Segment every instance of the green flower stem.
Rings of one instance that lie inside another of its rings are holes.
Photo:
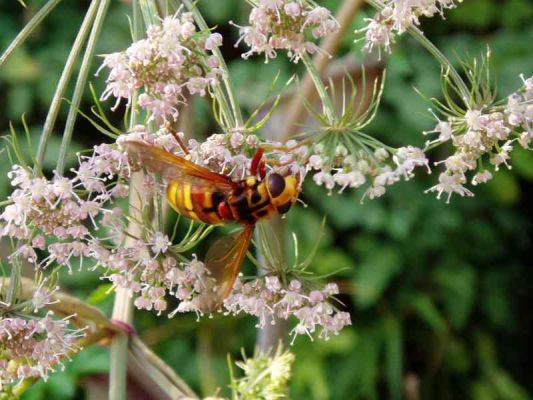
[[[127,400],[127,387],[126,381],[127,373],[127,363],[129,338],[126,334],[122,333],[115,336],[110,347],[110,363],[109,386],[109,400]],[[114,306],[112,316],[113,319],[129,324],[132,320],[133,316],[133,309],[131,299],[132,294],[130,289],[119,288],[116,289]]]
[[[285,342],[287,338],[287,335],[289,328],[288,320],[276,318],[276,323],[273,325],[268,323],[262,328],[258,328],[256,339],[256,347],[265,354],[272,354],[279,345],[281,343]],[[269,225],[268,232],[279,239],[281,256],[284,260],[286,256],[286,246],[284,238],[285,238],[287,231],[287,224],[286,220],[282,219],[279,216],[264,223]],[[256,256],[260,265],[264,266],[266,265],[265,256],[258,246]],[[259,229],[255,232],[257,243],[261,243],[260,233]],[[266,274],[268,271],[262,267],[259,275]]]
[[[110,347],[109,400],[126,400],[127,396],[127,369],[128,357],[129,337],[124,334],[119,334],[114,337]],[[131,241],[132,236],[140,237],[142,226],[134,221],[142,221],[142,206],[140,196],[143,178],[142,173],[134,173],[130,180],[130,188],[129,209],[131,220],[128,230],[129,233],[127,241]],[[112,317],[115,320],[121,321],[127,324],[131,324],[133,320],[132,292],[128,289],[117,289],[115,295]],[[138,40],[140,36],[141,10],[139,2],[145,0],[133,0],[132,4],[133,16],[133,41]],[[137,108],[137,96],[134,95],[131,107],[130,123],[130,127],[136,126],[138,113]]]
[[[334,108],[330,97],[320,75],[317,70],[314,64],[307,54],[303,53],[301,58],[306,68],[309,75],[313,81],[316,89],[320,98],[322,103],[323,111],[329,123],[334,123],[335,113]]]
[[[322,51],[316,53],[313,57],[313,62],[318,72],[319,76],[323,76],[329,63],[341,44],[343,38],[344,38],[359,10],[364,3],[364,0],[344,0],[337,10],[335,17],[339,24],[339,29],[326,37],[320,46]],[[312,94],[313,89],[315,85],[310,75],[306,75],[301,82],[299,93],[295,92],[287,105],[287,110],[285,114],[286,119],[283,127],[280,139],[283,142],[287,141],[297,125],[301,122],[305,112],[305,107],[300,98],[308,99]],[[310,3],[318,6],[314,1]]]
[[[417,27],[412,26],[407,30],[413,37],[435,57],[445,71],[448,72],[450,77],[456,85],[465,104],[468,104],[470,96],[470,92],[467,86],[456,69],[452,64],[440,50],[428,39],[425,36]]]
[[[76,61],[94,20],[100,0],[93,0],[91,3],[77,35],[72,48],[66,62],[51,103],[41,136],[36,156],[36,162],[35,171],[38,171],[39,166],[42,164],[44,157],[48,140],[51,134],[60,109],[62,99],[66,90],[75,66]]]
[[[33,17],[25,26],[10,44],[0,58],[0,66],[7,60],[18,47],[22,45],[25,41],[40,24],[53,9],[59,4],[61,0],[49,0]]]
[[[446,57],[430,40],[426,38],[422,31],[415,26],[411,26],[407,30],[420,44],[428,50],[431,55],[433,55],[440,64],[443,69],[449,73],[450,77],[454,82],[465,104],[467,104],[470,97],[470,92],[467,86],[456,69]],[[380,11],[385,7],[380,0],[366,0],[368,4]]]
[[[225,94],[221,89],[216,89],[215,92],[224,112],[228,113],[224,108],[225,106],[227,109],[228,101],[231,108],[232,117],[226,116],[227,120],[232,122],[233,127],[237,128],[243,126],[243,119],[240,108],[237,101],[234,89],[229,76],[229,70],[222,54],[218,48],[213,49],[213,54],[218,58],[220,69],[223,69],[223,81],[225,89]],[[195,21],[201,30],[208,31],[209,27],[198,9],[190,0],[180,0],[194,16]]]
[[[83,93],[85,89],[97,39],[98,39],[106,15],[110,0],[101,0],[86,47],[85,53],[83,57],[80,70],[74,91],[67,119],[59,154],[56,170],[59,175],[63,175],[67,152],[71,141],[72,135]]]
[[[19,290],[20,283],[22,270],[19,258],[16,256],[11,264],[11,270],[9,284],[6,297],[6,302],[9,306],[13,305],[17,297],[17,293]]]

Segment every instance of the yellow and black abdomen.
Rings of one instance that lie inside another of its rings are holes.
[[[259,181],[253,177],[249,177],[241,181],[228,199],[228,203],[235,220],[240,222],[253,223],[257,222],[258,220],[270,218],[277,213],[275,208],[271,203],[268,191],[264,182]]]
[[[283,177],[278,174],[272,173],[264,181],[260,181],[253,177],[249,177],[242,181],[235,183],[235,187],[231,193],[206,190],[207,188],[188,183],[173,182],[167,186],[167,197],[169,202],[177,212],[189,218],[211,224],[221,224],[232,221],[242,223],[253,224],[259,220],[268,219],[277,214],[285,214],[297,199],[299,192],[298,183],[295,177],[291,176]]]
[[[211,224],[220,224],[225,222],[218,214],[218,205],[226,200],[227,196],[221,192],[216,192],[205,190],[205,188],[188,183],[173,182],[168,185],[167,190],[167,198],[172,207],[179,213],[184,216],[189,218]]]

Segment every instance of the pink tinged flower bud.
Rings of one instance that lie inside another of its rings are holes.
[[[189,21],[186,21],[181,27],[180,33],[183,39],[187,39],[189,38],[195,33],[196,29],[193,23]]]
[[[331,17],[331,13],[330,12],[327,8],[318,6],[314,9],[308,12],[305,24],[319,24],[325,21]]]
[[[163,299],[158,299],[153,303],[153,307],[155,311],[161,312],[167,309],[167,302]]]
[[[339,294],[339,289],[337,284],[333,283],[329,283],[324,287],[323,291],[325,295],[329,297],[330,296]]]
[[[215,56],[211,56],[207,58],[207,63],[210,68],[219,68],[220,64],[219,59]]]
[[[472,182],[473,185],[477,185],[483,183],[485,183],[492,179],[492,175],[488,170],[484,170],[486,171],[479,172],[473,177]]]
[[[152,100],[150,96],[148,94],[144,93],[141,93],[138,98],[138,105],[144,108],[148,107],[152,104]]]
[[[265,279],[265,284],[266,288],[272,292],[278,292],[281,288],[281,284],[278,277],[276,276],[267,276]]]
[[[311,302],[314,303],[318,303],[324,300],[324,296],[320,291],[314,290],[310,292],[309,297]]]
[[[300,15],[301,13],[301,9],[299,4],[295,2],[290,2],[284,6],[284,10],[287,15],[292,17],[296,17]]]
[[[289,284],[289,290],[295,291],[298,292],[302,287],[302,286],[301,282],[295,279],[293,279]]]
[[[143,296],[138,296],[134,302],[134,304],[137,308],[141,310],[143,309],[148,310],[148,311],[152,309],[152,302],[147,298]]]
[[[217,32],[213,33],[206,39],[205,46],[206,49],[211,51],[215,49],[216,48],[221,46],[223,42],[223,38],[221,34]]]
[[[46,243],[44,236],[40,235],[38,235],[34,237],[32,241],[32,247],[37,248],[44,251]]]

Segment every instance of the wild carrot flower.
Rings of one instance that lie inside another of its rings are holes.
[[[21,379],[32,378],[42,378],[46,380],[51,372],[55,370],[58,366],[62,367],[62,361],[72,353],[79,350],[75,343],[78,338],[84,335],[82,330],[73,330],[69,328],[69,318],[59,319],[54,318],[54,313],[50,311],[42,318],[0,317],[0,385],[13,383]]]
[[[294,341],[297,335],[306,334],[312,338],[312,334],[320,331],[320,337],[327,339],[333,334],[338,334],[343,327],[352,323],[348,313],[339,311],[328,301],[333,296],[339,293],[337,285],[331,283],[319,290],[306,288],[301,281],[294,279],[284,288],[277,276],[266,276],[246,282],[238,279],[234,285],[232,293],[223,303],[227,314],[237,315],[243,313],[255,316],[259,319],[258,327],[263,327],[269,324],[274,324],[277,318],[286,319],[294,317],[299,321],[291,332]]]
[[[489,166],[498,171],[502,166],[510,169],[510,153],[517,144],[528,150],[530,141],[533,136],[533,107],[530,103],[533,98],[533,78],[523,79],[524,84],[521,89],[507,97],[504,102],[495,102],[488,82],[479,82],[480,87],[472,89],[474,94],[465,108],[449,102],[445,104],[437,104],[437,109],[445,117],[442,121],[435,115],[438,121],[434,129],[424,134],[437,134],[436,139],[426,141],[427,149],[446,143],[451,143],[453,153],[445,159],[434,163],[443,166],[443,171],[439,177],[439,183],[427,190],[427,192],[436,192],[439,199],[442,193],[446,193],[448,203],[453,193],[463,196],[473,196],[472,192],[464,186],[470,181],[473,186],[489,181],[492,177]],[[472,77],[484,77],[483,70],[487,68],[488,59],[484,59],[481,64],[471,70]],[[473,175],[470,179],[468,173]]]
[[[160,24],[148,26],[145,39],[134,42],[126,51],[107,55],[102,65],[110,70],[107,80],[107,86],[101,97],[104,100],[112,96],[117,99],[114,108],[118,106],[122,98],[126,99],[129,105],[134,93],[139,90],[138,104],[150,113],[149,121],[153,120],[160,125],[168,121],[173,122],[177,120],[180,105],[186,104],[187,96],[197,94],[204,96],[214,86],[218,84],[221,73],[217,61],[209,53],[222,44],[222,36],[217,33],[197,32],[191,13],[179,12],[172,16],[165,17]]]
[[[396,35],[400,35],[406,31],[410,26],[418,26],[420,23],[420,17],[432,17],[436,14],[443,16],[444,10],[456,7],[456,3],[461,2],[461,0],[386,0],[382,2],[377,1],[373,2],[382,9],[372,18],[366,18],[367,26],[355,32],[356,34],[361,33],[365,33],[365,49],[369,50],[378,49],[381,53],[381,49],[387,52],[391,52],[391,46],[394,42]]]
[[[252,2],[253,6],[249,18],[249,26],[240,27],[240,38],[236,46],[242,41],[250,47],[249,51],[243,54],[243,58],[247,58],[254,54],[264,54],[266,62],[277,55],[277,50],[286,50],[290,59],[294,62],[298,62],[302,55],[307,53],[312,54],[320,50],[314,41],[338,30],[338,23],[327,8],[315,5],[305,0],[260,0]]]
[[[10,257],[21,257],[34,264],[45,267],[54,262],[72,269],[71,259],[89,256],[87,241],[91,239],[90,227],[98,229],[97,219],[109,212],[105,207],[106,203],[128,195],[121,184],[117,184],[114,178],[124,179],[129,176],[130,170],[127,158],[124,153],[117,150],[108,145],[103,144],[95,147],[92,156],[79,156],[79,165],[71,179],[56,175],[51,179],[35,177],[26,169],[18,165],[14,165],[12,170],[8,175],[15,189],[9,197],[10,203],[0,213],[0,237],[5,236],[25,241]],[[41,250],[46,248],[50,254],[38,264],[36,249]],[[51,243],[47,245],[47,237]]]

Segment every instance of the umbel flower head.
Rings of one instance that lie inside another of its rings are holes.
[[[36,177],[27,169],[19,165],[14,165],[8,176],[15,190],[9,197],[10,203],[0,213],[0,237],[9,237],[24,242],[10,257],[21,257],[35,265],[46,267],[53,263],[67,266],[70,272],[72,259],[87,257],[91,252],[89,244],[92,238],[90,228],[97,230],[99,225],[97,221],[112,211],[105,208],[105,204],[128,195],[127,187],[119,181],[130,176],[130,170],[126,154],[106,144],[95,146],[92,156],[80,156],[79,165],[71,179],[56,175],[51,180],[41,176]],[[48,250],[48,257],[38,263],[36,250]]]
[[[470,181],[473,186],[489,181],[492,177],[491,169],[496,172],[503,166],[509,168],[510,152],[517,145],[529,150],[529,144],[533,136],[533,77],[527,79],[523,78],[523,86],[504,100],[496,103],[489,76],[489,54],[479,62],[475,61],[466,67],[466,72],[470,82],[471,90],[470,98],[464,99],[459,105],[455,101],[458,91],[445,72],[443,76],[443,83],[445,103],[435,102],[441,118],[434,114],[438,121],[434,129],[424,134],[438,134],[435,139],[426,141],[427,149],[446,143],[452,144],[453,153],[445,159],[434,163],[442,166],[443,170],[439,176],[439,183],[427,190],[429,192],[436,192],[439,199],[442,194],[447,194],[447,203],[454,193],[463,196],[473,196],[472,192],[464,186]]]
[[[179,106],[186,103],[187,96],[197,94],[203,96],[214,86],[218,84],[221,72],[217,58],[210,53],[222,43],[222,37],[219,33],[197,32],[191,13],[182,13],[178,11],[175,15],[166,17],[159,24],[148,26],[145,39],[137,40],[125,51],[107,55],[101,68],[106,67],[110,69],[106,88],[101,97],[104,100],[112,96],[116,98],[115,108],[122,98],[127,99],[129,105],[135,92],[141,90],[138,99],[139,106],[147,110],[150,115],[149,120],[153,120],[160,124],[167,121],[173,122],[177,120]]]
[[[432,17],[436,14],[443,16],[444,10],[456,7],[456,3],[460,3],[463,0],[387,0],[383,1],[375,0],[369,2],[381,10],[372,18],[366,18],[367,26],[354,33],[365,33],[365,49],[369,51],[376,49],[381,53],[381,49],[390,52],[396,36],[405,32],[410,26],[418,26],[420,23],[420,17]]]
[[[253,6],[249,19],[250,25],[240,27],[240,38],[236,46],[242,41],[251,48],[242,57],[247,58],[254,54],[264,54],[266,62],[277,55],[277,50],[286,50],[290,59],[294,62],[298,62],[302,55],[307,53],[312,54],[320,50],[314,41],[339,30],[339,23],[332,17],[331,13],[327,8],[319,6],[306,0],[258,0],[250,2]]]
[[[279,399],[287,397],[288,389],[288,384],[291,374],[291,368],[295,358],[293,354],[288,351],[283,351],[280,345],[274,354],[260,352],[256,352],[253,358],[247,358],[243,353],[243,360],[235,363],[244,372],[244,376],[233,381],[231,385],[233,391],[238,399],[245,400],[268,399]]]
[[[62,360],[77,350],[76,339],[83,336],[83,331],[68,329],[69,318],[56,319],[50,310],[43,318],[0,317],[0,387],[4,384],[10,384],[22,379],[31,378],[42,378],[47,379],[50,373],[54,371],[58,366],[62,366]]]
[[[386,145],[363,130],[371,123],[377,112],[379,106],[384,83],[384,78],[374,80],[372,90],[367,90],[366,76],[363,72],[361,83],[363,96],[358,100],[357,95],[359,90],[354,81],[348,76],[351,86],[351,94],[346,93],[347,88],[344,81],[342,87],[342,102],[340,106],[334,106],[334,86],[331,87],[331,112],[323,114],[313,109],[312,105],[305,103],[308,111],[317,121],[320,126],[316,131],[310,133],[314,142],[305,161],[305,171],[314,172],[313,179],[316,184],[324,187],[331,192],[336,186],[341,194],[346,188],[367,187],[363,197],[373,199],[384,195],[387,187],[403,179],[407,181],[412,178],[416,167],[426,167],[429,172],[428,161],[422,149],[414,146],[405,146],[396,149]],[[370,99],[366,99],[367,92],[372,93]]]
[[[328,339],[331,334],[337,335],[343,327],[351,324],[350,314],[339,311],[328,301],[339,292],[337,285],[332,283],[328,284],[322,289],[310,289],[304,286],[300,280],[294,279],[285,287],[277,276],[267,276],[254,279],[248,282],[237,280],[230,296],[223,302],[228,314],[236,315],[243,313],[255,316],[259,319],[258,326],[262,328],[269,324],[275,324],[276,318],[287,319],[294,316],[298,321],[296,327],[292,330],[293,340],[299,335],[306,334],[312,339],[312,335],[319,330],[321,338]]]

